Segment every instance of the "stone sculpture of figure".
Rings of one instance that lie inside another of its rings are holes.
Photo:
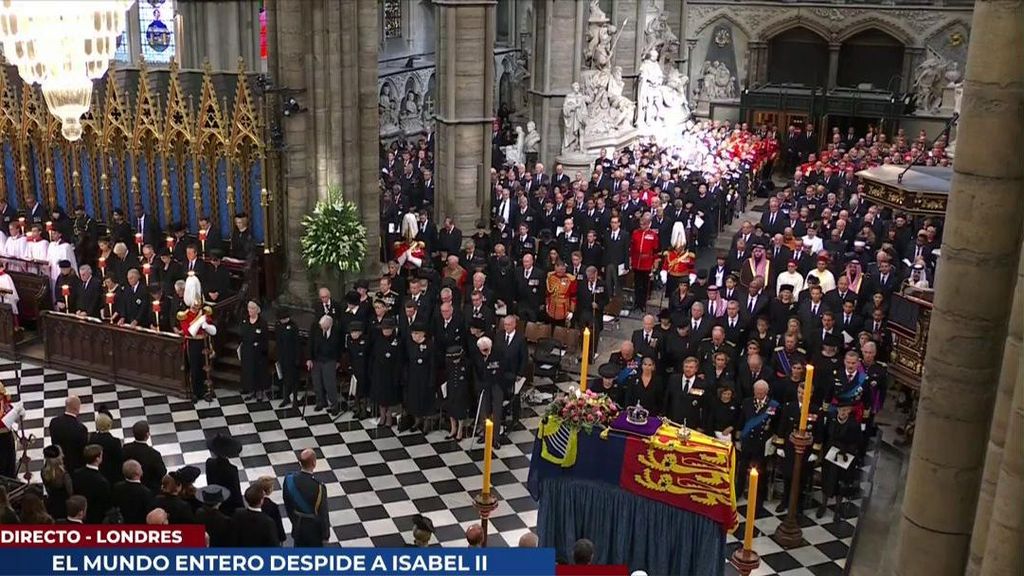
[[[420,110],[419,97],[418,93],[413,90],[409,90],[402,102],[402,107],[401,116],[412,118],[420,117]]]
[[[731,98],[735,97],[735,86],[730,91],[730,83],[734,83],[734,79],[731,73],[725,64],[719,61],[715,63],[716,68],[715,75],[716,98]]]
[[[630,127],[632,124],[636,108],[634,103],[623,95],[623,91],[625,83],[622,77],[622,66],[615,66],[608,80],[608,85],[607,89],[610,108],[610,123],[614,129],[619,130]]]
[[[677,69],[671,68],[665,81],[659,92],[661,100],[661,112],[660,119],[664,126],[680,126],[690,117],[690,110],[686,95],[688,77],[679,73]]]
[[[384,82],[379,98],[379,107],[381,115],[381,124],[385,126],[397,124],[398,107],[398,103],[392,91],[391,83]]]
[[[613,40],[617,32],[616,26],[612,25],[606,14],[601,10],[598,0],[591,0],[587,34],[587,45],[584,52],[585,65],[591,69],[608,71],[610,67],[613,48]]]
[[[944,85],[945,73],[950,64],[940,55],[934,52],[915,69],[914,86],[916,93],[916,105],[923,110],[932,112],[936,111],[941,107],[942,95],[942,89]]]
[[[640,83],[638,88],[637,105],[639,110],[638,125],[643,126],[649,126],[655,123],[660,114],[659,109],[659,103],[661,99],[660,91],[664,81],[664,76],[662,68],[658,60],[658,52],[652,49],[644,59],[640,66],[638,75]]]
[[[580,91],[580,86],[578,82],[574,82],[570,93],[565,96],[563,107],[563,127],[564,131],[562,148],[563,152],[584,152],[582,135],[587,118],[586,101]]]
[[[537,129],[535,122],[531,120],[526,123],[526,132],[524,144],[524,149],[526,154],[537,153],[539,148],[541,137]]]
[[[507,163],[518,165],[523,163],[525,159],[524,148],[525,150],[525,133],[522,126],[515,126],[516,140],[514,144],[504,147],[503,150],[505,157]]]
[[[663,63],[671,65],[679,50],[679,39],[672,31],[662,7],[653,2],[647,7],[651,14],[645,29],[645,54],[655,50]]]
[[[700,88],[699,99],[703,101],[709,101],[715,98],[715,74],[716,70],[714,65],[709,61],[705,61],[701,70],[701,84]]]

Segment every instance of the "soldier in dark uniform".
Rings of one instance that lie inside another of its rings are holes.
[[[278,408],[287,408],[294,401],[298,406],[298,387],[300,359],[299,354],[299,330],[291,320],[289,311],[282,307],[277,309],[276,314],[278,322],[275,328],[275,336],[276,368],[281,381],[281,390],[282,400]]]
[[[866,425],[866,432],[868,436],[872,436],[876,433],[875,416],[884,405],[888,381],[888,368],[885,363],[877,361],[877,343],[870,341],[861,346],[862,357],[861,364],[866,377],[866,385],[862,397],[864,405],[863,421]]]
[[[379,417],[378,426],[390,426],[394,424],[390,409],[400,404],[402,399],[401,374],[403,363],[404,346],[396,331],[396,323],[393,317],[387,316],[380,323],[380,332],[374,336],[371,345],[371,366],[370,370],[371,394],[372,399],[379,406]]]
[[[445,439],[458,441],[462,441],[462,420],[467,418],[471,415],[473,404],[473,396],[470,367],[463,353],[463,348],[459,343],[446,347],[444,362],[444,372],[446,379],[444,383],[444,403],[450,425],[450,432]]]
[[[475,356],[475,362],[474,377],[477,390],[481,391],[479,412],[481,416],[491,418],[499,427],[502,422],[502,406],[504,399],[504,389],[502,359],[493,350],[493,344],[490,338],[482,338],[476,342],[479,352]],[[500,441],[496,434],[493,440],[495,450],[500,448]],[[483,441],[482,434],[478,441]]]
[[[541,304],[546,293],[544,282],[545,273],[535,265],[533,255],[527,253],[523,258],[523,268],[516,273],[516,292],[517,308],[516,312],[524,321],[536,321]]]
[[[417,322],[410,326],[410,340],[406,342],[407,346],[405,368],[405,380],[404,406],[406,414],[414,418],[413,428],[426,433],[425,419],[435,416],[437,411],[435,378],[436,374],[435,364],[436,356],[432,344],[427,339],[427,328],[425,323]]]
[[[725,339],[725,329],[721,326],[713,326],[710,337],[704,339],[697,347],[697,356],[705,370],[709,370],[713,362],[714,355],[719,352],[723,352],[727,355],[728,361],[728,366],[734,371],[735,365],[735,361],[737,354],[735,345]]]
[[[291,522],[294,547],[321,547],[329,538],[330,524],[327,491],[325,485],[313,475],[316,465],[316,454],[311,448],[300,452],[299,459],[301,471],[288,474],[283,481],[283,495],[284,505]]]
[[[391,278],[387,276],[383,276],[379,281],[379,290],[373,296],[374,302],[381,301],[387,306],[386,315],[391,316],[396,316],[399,311],[396,306],[402,297],[392,289],[392,285]]]
[[[668,418],[677,423],[699,430],[703,430],[703,414],[707,400],[706,394],[713,391],[708,389],[706,382],[698,373],[698,358],[690,357],[683,362],[682,373],[672,375],[668,380],[666,387],[665,413]]]
[[[855,462],[850,463],[845,469],[839,465],[829,460],[827,456],[833,448],[838,449],[838,458],[847,461],[855,459],[862,445],[862,433],[860,425],[853,416],[852,411],[853,404],[847,401],[843,401],[837,404],[835,415],[826,416],[826,423],[824,435],[824,443],[822,451],[826,456],[822,463],[822,478],[823,500],[816,513],[817,518],[823,518],[830,498],[837,495],[840,483],[849,480],[856,472],[857,467]]]
[[[790,375],[792,363],[797,360],[805,360],[807,356],[806,351],[798,346],[797,336],[790,334],[783,336],[783,344],[774,348],[770,361],[776,372],[776,377],[780,379],[788,378]]]
[[[823,339],[821,351],[814,360],[813,365],[815,369],[813,394],[812,401],[820,405],[824,400],[829,389],[834,387],[843,369],[842,359],[838,355],[838,351],[841,344],[841,338],[837,335],[831,334]]]
[[[576,320],[580,329],[589,328],[591,332],[591,348],[592,356],[596,356],[600,335],[604,328],[604,311],[609,302],[609,297],[603,281],[599,278],[597,269],[594,265],[586,268],[585,279],[577,284]]]
[[[744,399],[741,407],[739,441],[740,445],[740,456],[736,471],[736,494],[740,495],[745,493],[749,467],[761,467],[765,457],[765,447],[775,429],[774,422],[779,404],[768,397],[769,385],[763,379],[754,384],[754,396]],[[766,483],[759,483],[757,502],[760,507],[765,499],[761,495]]]
[[[790,434],[799,428],[799,424],[805,384],[801,383],[797,388],[795,400],[785,403],[777,420],[775,444],[780,447],[783,452],[783,456],[780,464],[784,487],[782,497],[774,512],[781,513],[787,509],[790,497],[792,476],[796,452],[790,439]],[[813,470],[808,468],[807,463],[811,454],[820,449],[823,433],[822,421],[820,413],[816,408],[817,404],[812,400],[808,415],[807,431],[811,433],[813,440],[813,445],[806,450],[803,455],[801,486],[801,492],[809,488],[813,475]],[[798,495],[798,512],[802,510],[802,498]]]

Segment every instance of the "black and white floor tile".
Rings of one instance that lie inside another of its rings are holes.
[[[277,402],[244,402],[238,393],[221,390],[214,402],[192,402],[45,368],[25,362],[0,363],[0,379],[26,406],[25,430],[36,438],[29,453],[33,473],[41,468],[46,424],[63,410],[66,396],[76,393],[83,402],[81,419],[91,431],[95,408],[104,404],[114,416],[115,435],[130,438],[130,427],[141,418],[151,423],[153,445],[163,454],[169,469],[189,464],[203,468],[208,455],[205,438],[227,430],[244,444],[243,452],[235,462],[243,471],[242,488],[265,474],[279,479],[296,468],[296,453],[305,448],[314,448],[319,456],[317,476],[327,485],[333,531],[330,542],[347,547],[402,546],[410,536],[413,515],[422,513],[433,520],[437,541],[444,546],[465,546],[464,529],[479,520],[470,499],[482,482],[482,446],[467,438],[461,444],[445,439],[447,429],[425,434],[376,427],[374,419],[354,420],[350,412],[333,421],[326,413],[314,414],[311,407],[304,418],[296,409],[277,410]],[[756,575],[840,574],[854,536],[861,499],[854,499],[844,506],[841,520],[835,522],[831,509],[822,520],[814,520],[813,511],[804,521],[806,546],[784,551],[768,537],[782,519],[767,512],[756,520],[755,546],[764,560]],[[538,504],[527,494],[526,483],[534,437],[543,407],[523,406],[521,422],[507,434],[510,441],[494,454],[492,481],[501,503],[492,516],[490,546],[514,546],[522,534],[536,526]],[[861,494],[870,492],[870,474],[865,474]],[[729,535],[730,553],[738,541]],[[195,485],[203,486],[206,480],[201,476]],[[743,536],[743,523],[734,534]]]

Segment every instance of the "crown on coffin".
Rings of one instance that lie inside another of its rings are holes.
[[[636,425],[643,425],[647,424],[649,416],[649,411],[641,405],[640,405],[639,400],[635,406],[626,407],[626,419],[628,423]]]

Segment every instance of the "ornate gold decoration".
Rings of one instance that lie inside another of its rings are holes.
[[[188,209],[186,203],[189,189],[186,183],[186,167],[193,142],[193,127],[191,109],[186,103],[180,86],[178,62],[172,58],[170,65],[170,78],[168,91],[162,154],[164,163],[164,180],[168,181],[172,172],[177,184],[177,195],[179,210],[183,222],[188,223]],[[169,188],[165,196],[165,211],[171,213]]]
[[[132,124],[130,112],[120,96],[114,74],[107,74],[106,95],[104,110],[104,163],[101,174],[101,195],[106,201],[107,217],[110,218],[114,208],[110,180],[116,177],[120,194],[120,205],[123,210],[130,205],[129,193],[128,162],[130,154],[129,148],[132,134]]]
[[[950,46],[954,47],[958,47],[965,43],[965,39],[963,33],[959,31],[955,31],[949,35],[949,42]]]
[[[211,78],[212,70],[209,61],[205,61],[200,104],[198,109],[196,137],[193,144],[193,154],[194,186],[200,183],[204,175],[207,182],[207,190],[216,191],[219,161],[227,157],[226,150],[227,141],[223,117]],[[219,203],[215,195],[210,202],[211,207],[210,216],[213,223],[219,223]],[[197,207],[197,217],[202,214],[201,205]]]

